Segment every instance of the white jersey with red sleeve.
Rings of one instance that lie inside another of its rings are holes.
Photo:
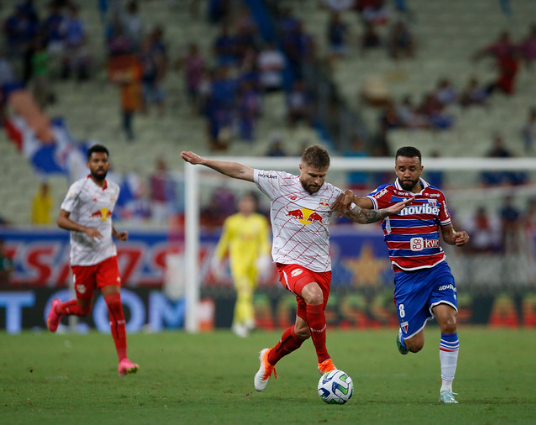
[[[89,176],[73,183],[70,188],[60,208],[70,213],[70,219],[80,225],[97,228],[102,235],[101,239],[93,240],[83,232],[70,231],[70,238],[71,250],[70,255],[71,265],[94,265],[117,254],[116,248],[112,238],[112,215],[120,190],[118,185],[112,182],[105,181],[104,187],[99,187]]]
[[[401,187],[397,178],[395,183],[381,186],[367,196],[372,202],[374,209],[385,208],[410,197],[415,198],[412,204],[396,215],[389,216],[383,220],[382,225],[384,232],[384,237],[393,267],[406,271],[411,271],[433,267],[437,264],[445,260],[445,254],[440,245],[440,226],[446,226],[451,224],[451,218],[443,192],[422,179],[420,181],[422,189],[419,193],[412,193],[405,190]]]
[[[288,264],[297,264],[315,272],[325,272],[331,270],[331,261],[329,250],[329,231],[328,227],[331,217],[330,207],[342,192],[340,189],[328,183],[324,183],[318,192],[310,195],[303,187],[298,176],[283,172],[256,170],[254,172],[254,180],[260,190],[271,199],[271,220],[273,237],[272,248],[272,256],[275,263]]]

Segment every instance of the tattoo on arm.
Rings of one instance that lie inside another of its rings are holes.
[[[370,209],[364,209],[356,205],[346,212],[346,216],[358,223],[365,224],[376,222],[381,220],[389,215],[389,212],[385,209],[376,210]]]

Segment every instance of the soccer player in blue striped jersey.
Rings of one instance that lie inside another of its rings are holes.
[[[396,215],[385,217],[382,222],[384,236],[395,275],[395,289],[394,296],[400,327],[396,341],[399,352],[404,355],[409,352],[416,353],[424,347],[424,328],[427,321],[435,317],[439,324],[441,335],[439,350],[442,382],[439,402],[447,404],[457,403],[452,387],[456,369],[459,347],[456,322],[457,310],[457,293],[454,279],[440,244],[440,238],[447,244],[461,246],[466,245],[470,238],[465,231],[454,231],[444,194],[437,188],[428,184],[421,176],[423,170],[421,152],[413,147],[402,147],[397,152],[395,158],[395,170],[397,178],[394,183],[381,186],[365,197],[357,197],[350,191],[346,191],[337,201],[333,208],[341,214],[354,204],[363,209],[376,209],[385,208],[404,199],[413,198],[413,203]]]

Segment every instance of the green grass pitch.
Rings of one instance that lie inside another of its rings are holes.
[[[37,333],[26,332],[15,337],[0,332],[0,424],[11,424],[283,424],[351,423],[356,424],[536,424],[536,330],[497,330],[481,328],[463,328],[459,330],[461,348],[454,389],[458,394],[459,405],[437,405],[440,382],[438,346],[439,332],[437,327],[427,326],[425,347],[420,353],[402,356],[396,351],[394,330],[366,331],[328,331],[328,348],[337,366],[353,378],[355,389],[353,398],[345,405],[327,405],[319,399],[316,389],[319,378],[313,346],[309,340],[296,352],[285,358],[277,365],[278,379],[271,378],[265,391],[257,394],[253,386],[253,377],[258,368],[258,350],[274,345],[282,333],[258,331],[245,340],[224,331],[192,335],[182,332],[129,335],[129,357],[142,366],[137,374],[119,378],[117,374],[117,361],[111,336],[93,332],[86,335]]]

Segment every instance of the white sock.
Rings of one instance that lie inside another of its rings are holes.
[[[448,391],[452,392],[452,383],[454,379],[456,370],[459,350],[459,342],[456,334],[452,335],[441,335],[440,350],[439,352],[440,356],[441,371],[442,385],[440,391]]]

